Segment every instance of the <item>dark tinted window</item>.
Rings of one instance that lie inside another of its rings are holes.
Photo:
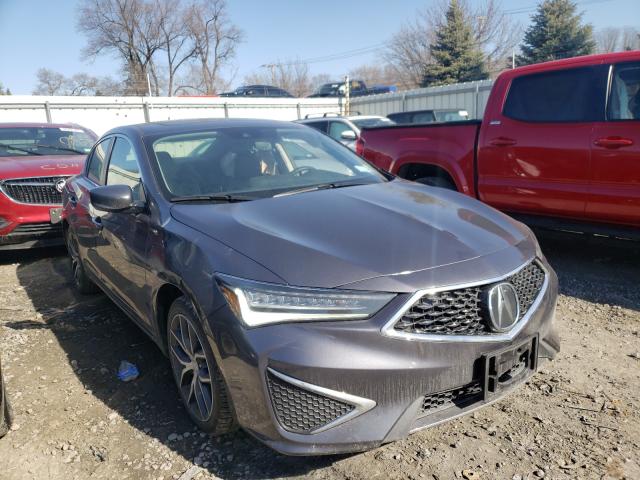
[[[511,84],[504,108],[504,115],[514,119],[532,122],[579,122],[604,120],[604,115],[608,66],[594,66],[522,76],[514,79]]]
[[[102,182],[105,166],[106,159],[112,142],[112,138],[108,138],[97,144],[91,155],[89,161],[87,174],[90,179],[99,184],[103,183]]]
[[[321,132],[326,133],[327,131],[328,126],[328,122],[326,121],[318,121],[316,122],[306,122],[304,125],[314,128],[321,131]]]
[[[612,81],[610,97],[608,107],[608,120],[640,120],[640,63],[634,62],[615,65]]]

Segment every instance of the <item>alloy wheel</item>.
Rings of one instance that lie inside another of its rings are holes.
[[[183,315],[178,313],[173,317],[170,329],[169,348],[172,368],[184,402],[194,416],[204,422],[210,418],[214,407],[213,402],[214,395],[211,377],[212,368],[204,352],[202,340],[189,319]]]

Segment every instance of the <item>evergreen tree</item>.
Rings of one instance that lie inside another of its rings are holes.
[[[544,0],[539,5],[536,12],[532,18],[532,23],[525,33],[523,45],[521,45],[521,53],[516,60],[518,65],[524,65],[594,53],[595,45],[593,38],[593,30],[591,25],[581,25],[582,14],[576,12],[576,4],[570,0]]]
[[[457,0],[451,0],[445,16],[445,22],[437,29],[435,42],[430,49],[433,62],[425,68],[422,83],[422,87],[480,80],[488,77],[482,52],[475,42],[472,26],[464,14]]]

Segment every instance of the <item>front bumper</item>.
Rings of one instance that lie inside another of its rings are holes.
[[[48,205],[26,204],[14,202],[0,191],[0,250],[42,247],[63,244],[62,223],[52,223],[51,209],[61,208],[61,205]]]
[[[456,340],[434,341],[392,337],[381,334],[384,326],[410,295],[400,295],[373,318],[363,321],[287,324],[244,330],[226,307],[216,311],[216,322],[209,322],[211,341],[232,398],[239,424],[246,430],[271,447],[283,453],[293,455],[315,455],[362,451],[402,438],[413,432],[451,419],[499,399],[513,390],[530,376],[531,371],[493,395],[469,396],[466,402],[451,403],[447,408],[435,408],[424,414],[425,397],[438,403],[442,395],[456,396],[460,390],[474,385],[484,380],[484,357],[498,350],[517,345],[534,338],[539,340],[537,354],[539,359],[552,359],[559,350],[559,339],[552,326],[557,296],[557,276],[548,265],[547,285],[523,326],[513,338],[486,342]],[[363,409],[342,423],[338,422],[325,429],[320,428],[311,433],[297,433],[283,426],[276,411],[268,383],[270,372],[306,385],[328,390],[328,396],[344,394],[356,405],[359,399],[373,403],[372,407]]]

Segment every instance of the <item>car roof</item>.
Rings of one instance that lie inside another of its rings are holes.
[[[264,128],[268,127],[275,128],[291,127],[298,128],[293,122],[259,119],[189,119],[185,120],[172,120],[144,123],[134,125],[118,127],[109,131],[104,135],[118,133],[143,136],[153,136],[161,134],[167,135],[194,132],[210,129],[243,127],[248,128],[253,127]]]
[[[0,123],[0,129],[5,128],[75,128],[85,130],[89,130],[75,123],[58,123],[36,122],[7,122],[5,123]]]

